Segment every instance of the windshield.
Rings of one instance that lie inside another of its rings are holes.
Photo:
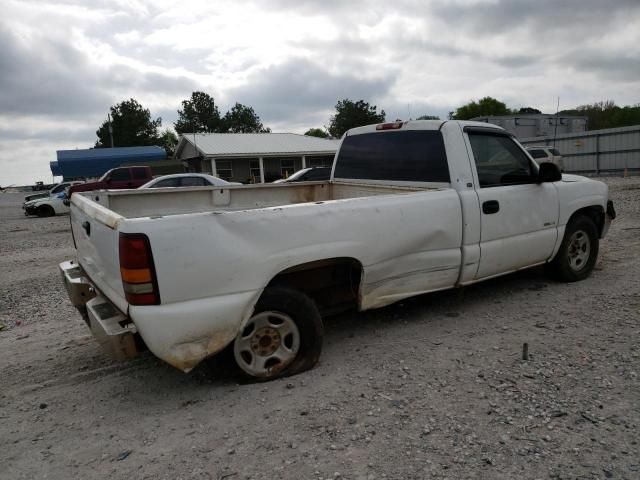
[[[308,171],[309,171],[309,168],[304,168],[306,169],[302,169],[290,175],[287,179],[289,181],[293,181],[297,179],[303,175]]]
[[[99,178],[99,181],[103,181],[106,180],[112,171],[113,169],[108,171]]]
[[[52,189],[50,192],[52,194],[58,193],[64,190],[67,185],[68,187],[68,184],[66,183],[61,183]]]

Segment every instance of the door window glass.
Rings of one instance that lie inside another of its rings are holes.
[[[181,180],[181,186],[185,187],[202,186],[207,186],[211,184],[204,179],[205,178],[199,177],[182,177]]]
[[[179,178],[172,178],[170,179],[166,179],[158,181],[158,182],[151,186],[151,188],[160,188],[173,187],[177,187],[179,182]]]
[[[533,183],[534,179],[531,162],[527,156],[509,136],[469,132],[469,137],[476,165],[480,186],[487,187],[528,183]]]
[[[138,167],[132,169],[133,171],[133,178],[136,179],[145,179],[148,177],[147,174],[147,169],[145,168]]]
[[[115,170],[111,173],[110,178],[110,180],[115,182],[118,181],[128,181],[130,177],[129,176],[129,170],[127,169],[118,169],[120,170]]]

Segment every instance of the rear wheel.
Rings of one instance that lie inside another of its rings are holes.
[[[37,208],[36,213],[39,217],[48,217],[56,215],[54,210],[51,206],[47,205],[42,205]]]
[[[599,249],[598,231],[592,219],[584,215],[580,215],[573,218],[567,226],[562,243],[558,252],[549,265],[549,269],[554,276],[560,280],[570,282],[582,280],[589,276],[595,266]]]
[[[234,359],[245,375],[255,380],[267,380],[296,374],[312,368],[317,362],[321,352],[324,330],[322,321],[315,303],[306,295],[298,291],[284,287],[268,287],[264,292],[257,304],[253,315],[236,338],[233,345]]]

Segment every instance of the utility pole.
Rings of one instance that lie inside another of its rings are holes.
[[[553,148],[555,148],[556,142],[556,137],[558,124],[559,106],[559,97],[557,97],[557,106],[555,123],[554,132],[553,144]]]
[[[111,121],[110,114],[108,114],[108,127],[110,138],[111,148],[114,148],[113,129]]]

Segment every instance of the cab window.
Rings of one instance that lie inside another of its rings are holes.
[[[146,168],[139,167],[135,167],[133,168],[132,169],[133,177],[134,179],[143,180],[147,178],[148,177]]]
[[[205,178],[199,177],[182,177],[181,180],[181,186],[185,187],[202,186],[207,186],[211,184],[204,179]]]
[[[119,170],[115,170],[111,172],[109,179],[114,182],[119,181],[128,181],[130,177],[129,176],[129,170],[127,169],[121,169]]]
[[[151,186],[151,188],[161,188],[174,187],[178,187],[179,185],[179,178],[169,178],[171,179],[166,179],[158,181],[158,182]]]
[[[534,183],[535,179],[532,164],[525,153],[509,136],[490,133],[477,133],[470,130],[469,138],[477,170],[480,187],[489,187]]]

